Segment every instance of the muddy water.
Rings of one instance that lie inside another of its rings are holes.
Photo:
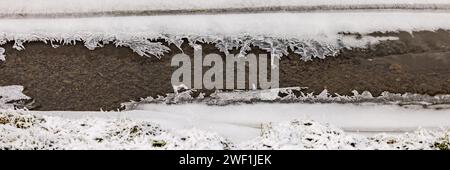
[[[35,110],[110,110],[119,108],[121,103],[133,100],[137,100],[142,97],[162,95],[172,92],[170,80],[172,73],[176,68],[170,66],[171,57],[181,51],[174,46],[170,46],[171,51],[160,59],[140,57],[129,49],[110,45],[91,51],[84,47],[81,43],[55,48],[43,43],[31,43],[25,44],[26,50],[20,51],[12,49],[12,42],[3,46],[6,50],[7,61],[0,63],[0,86],[11,85],[23,85],[25,89],[24,93],[35,99]],[[305,62],[300,60],[295,53],[282,58],[280,62],[280,87],[300,86],[309,87],[306,91],[319,93],[325,88],[334,93],[349,95],[353,89],[360,91],[368,90],[376,96],[385,91],[400,93],[408,92],[433,95],[440,94],[450,94],[450,33],[441,30],[434,32],[424,31],[411,34],[403,32],[397,33],[389,33],[389,35],[399,36],[399,40],[387,41],[367,49],[358,49],[344,50],[339,56]],[[203,45],[204,53],[220,53],[213,45]],[[182,48],[186,54],[193,56],[193,49],[185,43]],[[252,53],[265,53],[261,50],[253,48]]]

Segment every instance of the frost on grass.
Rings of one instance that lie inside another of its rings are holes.
[[[215,149],[219,150],[236,149],[438,149],[449,150],[449,131],[420,129],[412,133],[397,135],[380,134],[369,137],[352,134],[347,134],[339,128],[309,120],[296,120],[288,122],[263,124],[260,137],[240,143],[234,143],[214,132],[210,132],[198,129],[185,129],[171,130],[163,128],[156,124],[145,121],[117,118],[101,118],[89,117],[81,119],[70,119],[53,116],[42,116],[23,111],[0,111],[0,149],[102,149]]]
[[[261,136],[251,141],[247,142],[242,145],[242,149],[317,149],[348,150],[352,149],[371,150],[377,150],[384,149],[395,150],[399,149],[404,150],[443,149],[448,150],[448,144],[450,131],[441,130],[439,131],[433,131],[422,129],[420,129],[412,133],[408,133],[397,135],[380,134],[369,137],[358,135],[347,134],[340,129],[326,124],[321,124],[311,120],[297,120],[293,121],[276,124],[264,124],[261,132]]]
[[[0,111],[0,149],[101,149],[228,149],[231,145],[226,139],[219,136],[215,133],[211,133],[196,129],[191,129],[176,131],[171,131],[161,128],[157,125],[149,122],[141,121],[134,121],[127,119],[102,119],[88,118],[76,120],[63,119],[58,117],[38,116],[24,112]]]
[[[79,0],[75,1],[71,0],[41,0],[37,1],[23,0],[2,0],[2,4],[9,4],[0,6],[0,14],[7,16],[22,14],[49,14],[72,13],[84,13],[93,12],[98,13],[114,11],[148,11],[195,10],[242,8],[261,8],[265,7],[270,9],[272,7],[303,7],[307,9],[316,9],[307,7],[315,7],[319,9],[353,9],[359,6],[384,9],[389,7],[397,9],[416,7],[420,9],[445,6],[449,2],[445,0],[360,0],[215,0],[212,2],[209,0],[135,0],[131,1],[123,0]]]
[[[40,117],[34,115],[28,114],[23,114],[16,112],[0,112],[0,125],[9,125],[18,128],[22,129],[26,129],[31,127],[38,123],[40,123],[44,122],[44,119]]]

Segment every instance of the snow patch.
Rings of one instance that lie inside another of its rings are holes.
[[[14,103],[10,103],[13,102],[23,100],[27,100],[32,99],[22,93],[23,89],[24,89],[23,86],[15,85],[12,86],[0,86],[0,109],[13,109],[14,107]]]
[[[7,59],[4,57],[7,57],[3,54],[5,53],[5,49],[1,47],[0,48],[0,61],[4,61]]]

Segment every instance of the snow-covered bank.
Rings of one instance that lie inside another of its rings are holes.
[[[137,110],[120,112],[61,112],[57,111],[45,112],[35,112],[33,113],[72,119],[79,119],[87,117],[103,118],[107,119],[122,118],[143,121],[149,121],[157,123],[164,127],[169,127],[175,129],[185,129],[196,128],[215,132],[228,138],[233,141],[245,141],[259,136],[261,129],[261,124],[271,122],[278,123],[298,119],[302,120],[309,119],[324,123],[330,123],[348,132],[362,132],[371,134],[383,132],[391,132],[395,133],[404,132],[411,132],[420,127],[432,129],[446,128],[450,128],[450,110],[446,109],[442,110],[424,109],[404,108],[399,106],[391,105],[365,104],[367,105],[341,104],[266,104],[215,106],[209,106],[202,104],[169,105],[159,104],[140,105]]]
[[[16,101],[24,100],[28,100],[31,99],[31,98],[23,94],[22,92],[24,88],[23,86],[15,85],[11,86],[0,86],[0,109],[13,109],[15,104],[13,103]]]
[[[414,109],[408,109],[397,106],[393,106],[370,104],[364,105],[342,104],[300,104],[274,104],[232,105],[223,107],[217,106],[207,106],[200,104],[174,105],[146,105],[136,108],[152,112],[147,115],[154,115],[152,120],[164,120],[161,124],[165,122],[177,124],[169,126],[194,127],[203,128],[209,130],[215,131],[232,139],[242,141],[258,135],[259,129],[262,123],[271,122],[282,122],[297,119],[310,119],[335,125],[347,131],[355,132],[359,131],[368,132],[395,132],[414,131],[417,127],[436,128],[443,127],[447,128],[450,127],[450,110],[436,110]]]
[[[450,29],[450,13],[441,13],[425,12],[421,13],[405,12],[385,12],[373,13],[369,12],[345,13],[281,13],[247,14],[207,15],[157,16],[123,17],[76,18],[56,19],[0,19],[0,45],[4,44],[9,41],[15,41],[14,48],[20,50],[27,48],[24,43],[32,41],[43,41],[49,43],[54,47],[64,44],[72,44],[78,41],[84,42],[86,47],[92,50],[105,44],[112,43],[118,46],[125,46],[130,48],[141,56],[160,56],[169,51],[168,47],[158,42],[152,42],[148,40],[162,39],[179,47],[183,43],[182,38],[186,38],[191,45],[198,43],[215,43],[219,50],[226,53],[233,49],[240,49],[242,54],[248,53],[249,46],[253,45],[269,52],[274,56],[280,57],[287,54],[289,49],[296,53],[301,55],[303,60],[309,60],[313,58],[323,58],[336,55],[341,48],[365,47],[369,44],[375,44],[380,41],[396,39],[398,37],[385,37],[369,36],[365,34],[379,31],[384,32],[432,30],[442,29],[446,30]],[[359,33],[362,37],[351,35],[343,35],[342,32]]]
[[[352,103],[356,104],[367,103],[371,103],[408,106],[441,109],[450,108],[450,95],[446,94],[436,95],[433,96],[425,94],[403,93],[392,93],[385,91],[378,96],[374,96],[368,91],[359,92],[356,90],[352,90],[353,95],[330,94],[326,88],[317,94],[305,92],[301,91],[308,88],[302,87],[289,87],[285,88],[280,88],[264,90],[256,90],[242,91],[238,90],[232,91],[216,91],[205,98],[204,93],[198,96],[192,95],[198,90],[188,90],[181,92],[169,93],[164,96],[142,98],[137,101],[132,101],[121,104],[125,109],[132,110],[138,106],[144,104],[173,104],[196,103],[211,105],[221,106],[246,103],[329,103],[338,103],[343,104]]]
[[[432,130],[420,129],[412,133],[397,135],[380,134],[370,137],[348,134],[335,127],[308,120],[296,120],[277,123],[263,123],[260,135],[243,142],[232,142],[216,133],[195,128],[183,129],[171,129],[158,125],[151,121],[127,119],[123,118],[106,118],[94,117],[75,119],[62,118],[57,116],[43,116],[39,114],[7,110],[1,110],[0,115],[0,149],[448,149],[449,143],[449,130]]]
[[[398,5],[398,6],[415,4],[428,5],[437,5],[450,4],[448,0],[372,0],[213,0],[215,1],[207,0],[135,0],[131,1],[125,0],[79,0],[75,1],[71,0],[41,0],[37,1],[23,0],[2,0],[0,8],[0,13],[7,14],[20,14],[47,13],[63,13],[86,12],[124,11],[153,10],[178,10],[195,9],[199,10],[204,9],[231,8],[271,7],[276,6],[331,6],[342,5],[346,6],[367,5],[377,6],[390,5]]]

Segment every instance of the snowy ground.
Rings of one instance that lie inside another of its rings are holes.
[[[448,139],[450,123],[450,110],[415,109],[392,106],[357,105],[349,104],[266,104],[223,106],[209,106],[198,104],[175,105],[149,104],[141,106],[139,110],[120,112],[81,112],[59,111],[47,112],[2,110],[0,116],[0,148],[7,149],[439,149],[445,149],[448,145]]]
[[[169,127],[179,129],[200,128],[209,131],[214,131],[234,141],[244,141],[258,136],[261,129],[261,124],[272,122],[284,122],[294,120],[313,120],[324,123],[329,123],[341,128],[346,131],[351,132],[375,133],[380,132],[410,132],[415,130],[420,127],[431,129],[446,128],[450,128],[450,110],[417,109],[413,108],[405,108],[398,106],[390,105],[362,104],[364,105],[344,104],[304,104],[294,103],[292,104],[252,104],[221,106],[209,106],[202,104],[186,104],[178,105],[150,104],[139,106],[137,110],[120,112],[35,112],[37,113],[52,116],[58,116],[73,119],[79,119],[85,117],[120,118],[126,118],[136,120],[143,120],[155,122],[165,127]]]

